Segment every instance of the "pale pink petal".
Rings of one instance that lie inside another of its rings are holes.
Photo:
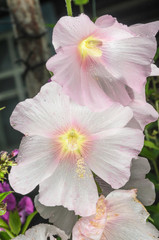
[[[131,189],[136,188],[137,190],[137,196],[140,201],[146,206],[152,205],[154,203],[156,195],[155,193],[155,189],[154,185],[149,179],[145,179],[146,175],[150,170],[150,165],[147,159],[145,158],[139,157],[139,159],[133,159],[132,163],[131,172],[131,176],[129,180],[123,188],[124,189]]]
[[[9,175],[9,180],[12,187],[15,191],[22,194],[26,194],[34,189],[38,184],[51,175],[57,166],[58,162],[59,161],[55,158],[56,156],[55,151],[52,145],[53,145],[52,141],[53,140],[44,138],[42,137],[34,136],[32,137],[24,137],[21,144],[19,154],[17,158],[17,165],[12,167],[11,171]]]
[[[89,217],[81,218],[76,224],[73,229],[73,240],[82,240],[84,239],[89,240],[93,239],[94,240],[133,240],[131,239],[137,240],[141,239],[148,240],[158,239],[159,233],[157,229],[151,224],[145,221],[149,215],[146,210],[143,206],[136,198],[136,191],[134,190],[129,191],[123,190],[117,190],[112,192],[107,196],[105,201],[101,195],[98,201],[96,214]]]
[[[64,232],[52,225],[46,224],[39,224],[31,228],[26,231],[25,235],[20,235],[12,239],[17,240],[48,240],[48,237],[51,240],[55,240],[55,238],[53,236],[57,235],[61,237],[61,240],[67,240],[68,238],[68,237]]]
[[[54,132],[59,126],[63,124],[67,124],[65,116],[69,110],[69,98],[61,92],[61,87],[55,83],[51,82],[46,84],[42,87],[40,92],[32,99],[28,99],[18,104],[12,114],[10,120],[12,127],[26,135],[31,135],[29,136],[37,135],[47,137],[52,137]]]
[[[81,40],[86,38],[90,35],[94,33],[97,28],[93,22],[89,19],[89,17],[83,14],[80,15],[76,17],[71,17],[67,16],[60,18],[60,19],[55,26],[53,32],[53,44],[56,50],[60,47],[68,46],[72,46],[78,44]]]
[[[146,175],[150,170],[150,165],[147,159],[140,157],[137,159],[133,159],[132,162],[131,171],[131,175],[129,181],[120,189],[127,189],[125,190],[135,189],[133,188],[137,189],[137,198],[146,206],[152,205],[155,200],[155,190],[154,185],[149,179],[145,179]],[[95,178],[101,189],[104,196],[106,196],[111,192],[114,190],[110,185],[97,176]]]
[[[98,80],[92,77],[91,74],[92,69],[91,68],[89,72],[88,70],[90,65],[92,65],[92,68],[96,66],[94,66],[95,63],[91,61],[91,58],[90,60],[84,63],[81,68],[81,85],[83,100],[84,104],[89,107],[93,110],[104,110],[112,105],[113,101],[108,97],[100,87],[98,83]],[[90,63],[91,62],[93,63]]]
[[[150,76],[158,76],[159,74],[159,69],[155,64],[151,64],[151,72]]]
[[[114,18],[110,15],[106,15],[102,16],[98,18],[97,19],[95,23],[98,27],[106,28],[111,26],[116,22],[116,18]]]
[[[114,191],[107,196],[106,201],[107,201],[106,205],[108,210],[108,214],[109,218],[107,220],[103,234],[103,239],[107,239],[112,240],[116,239],[121,240],[130,240],[134,239],[135,240],[142,239],[147,240],[158,239],[159,234],[157,230],[158,229],[154,229],[154,226],[146,222],[146,220],[149,215],[146,210],[141,203],[137,200],[135,195],[136,195],[134,190],[129,191],[125,190],[116,190],[118,191]]]
[[[146,125],[157,120],[159,116],[157,111],[148,103],[145,101],[139,100],[135,100],[129,105],[130,107],[133,111],[135,119],[137,120],[140,125],[141,129],[144,129]]]
[[[120,105],[114,105],[111,107],[102,112],[93,112],[88,109],[88,108],[77,105],[72,104],[71,107],[71,111],[72,119],[78,119],[79,124],[80,123],[92,134],[115,128],[122,128],[127,125],[127,124],[131,119],[133,116],[132,110],[128,107],[124,107]]]
[[[39,195],[37,195],[34,200],[35,206],[40,215],[45,219],[49,219],[49,222],[54,224],[54,225],[62,230],[69,236],[71,235],[72,229],[77,221],[79,216],[75,215],[74,211],[70,211],[66,208],[62,207],[64,206],[59,206],[51,207],[43,205],[38,201]]]
[[[129,27],[131,31],[138,35],[139,36],[149,37],[150,36],[155,36],[159,30],[159,21],[154,21],[156,22],[152,22],[144,24],[138,24],[132,25]]]
[[[108,131],[102,132],[94,136],[97,142],[95,146],[94,145],[94,150],[89,157],[88,162],[89,166],[93,172],[116,189],[122,187],[128,180],[130,176],[130,166],[132,158],[137,156],[141,150],[143,143],[143,135],[141,131],[133,129],[127,128],[122,129],[112,129]]]
[[[146,81],[146,77],[150,75],[151,71],[151,67],[150,65],[155,54],[156,48],[156,42],[155,38],[151,37],[152,38],[145,38],[137,37],[135,38],[131,38],[119,40],[118,41],[106,42],[102,47],[103,56],[102,57],[104,64],[109,72],[116,78],[121,80],[125,82],[128,86],[132,87],[136,92],[141,92],[143,86]]]
[[[98,197],[97,188],[95,183],[93,177],[92,173],[86,165],[84,167],[84,173],[83,171],[84,176],[80,176],[80,173],[78,173],[78,169],[80,172],[80,166],[74,163],[70,163],[69,159],[66,159],[61,162],[56,170],[53,175],[44,181],[40,184],[39,195],[39,201],[43,204],[47,206],[51,206],[62,205],[70,210],[74,210],[77,215],[85,216],[89,216],[95,212],[96,204]]]
[[[80,68],[81,62],[77,54],[77,50],[74,46],[70,48],[65,48],[61,50],[54,56],[47,61],[46,66],[48,70],[53,72],[55,75],[55,77],[52,77],[52,80],[55,81],[63,87],[63,91],[67,94],[76,102],[82,105],[84,104],[83,101],[81,86],[80,73]]]

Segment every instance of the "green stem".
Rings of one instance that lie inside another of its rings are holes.
[[[80,13],[84,13],[84,8],[82,4],[80,6],[79,4],[80,12]]]
[[[93,20],[97,19],[96,18],[96,0],[92,0],[92,10]]]
[[[156,161],[154,159],[152,162],[154,167],[154,171],[155,170],[158,181],[159,181],[159,172]]]
[[[145,128],[145,135],[147,140],[150,141],[149,134],[147,128]]]
[[[159,113],[159,101],[155,101],[155,106],[158,113]],[[158,129],[158,133],[159,131],[159,117],[157,121]]]
[[[72,16],[72,11],[71,0],[64,0],[66,1],[66,5],[67,11],[68,16]]]

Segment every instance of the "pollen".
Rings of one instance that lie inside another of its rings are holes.
[[[91,36],[82,41],[79,45],[79,50],[82,57],[85,58],[87,56],[97,57],[101,57],[102,56],[102,52],[100,48],[102,45],[102,41],[95,38]]]
[[[76,166],[76,172],[79,178],[84,178],[86,173],[85,163],[84,158],[83,159],[82,157],[78,159],[76,164],[77,168]]]
[[[59,141],[61,145],[61,149],[63,153],[74,153],[80,155],[82,151],[83,146],[86,140],[86,139],[85,135],[82,134],[77,130],[73,128],[70,129],[63,134],[59,136]]]
[[[96,214],[95,218],[98,219],[102,218],[105,214],[106,212],[105,198],[102,196],[101,196],[98,201],[96,207]]]

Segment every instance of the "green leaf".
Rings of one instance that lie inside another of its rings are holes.
[[[0,233],[0,239],[3,240],[10,240],[11,238],[6,232],[2,231]]]
[[[6,209],[4,208],[5,209],[0,208],[0,216],[4,215],[6,213]]]
[[[0,226],[3,227],[10,229],[9,228],[9,227],[6,222],[2,219],[0,217]]]
[[[154,58],[155,63],[158,59],[159,57],[159,49],[158,47]]]
[[[7,196],[13,192],[14,191],[10,191],[8,192],[0,193],[0,202],[2,202]]]
[[[55,24],[45,24],[46,27],[54,28]]]
[[[153,149],[159,150],[159,146],[158,148],[153,142],[145,140],[144,143],[145,146]]]
[[[4,109],[5,109],[5,107],[1,107],[3,108],[0,108],[0,111]]]
[[[53,72],[49,71],[49,72],[52,78],[53,74],[54,76]]]
[[[21,229],[21,224],[20,217],[17,210],[13,211],[11,211],[9,217],[9,225],[12,232],[16,235],[18,235]]]
[[[88,3],[90,1],[88,0],[74,0],[75,5],[84,5]]]
[[[34,217],[34,216],[39,212],[35,211],[34,212],[30,214],[27,218],[25,223],[22,228],[21,234],[24,234],[28,227],[30,223]]]

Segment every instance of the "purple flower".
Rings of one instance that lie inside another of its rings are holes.
[[[16,199],[13,194],[9,194],[3,201],[5,203],[7,203],[7,210],[5,214],[1,216],[0,217],[1,218],[8,223],[9,219],[9,213],[17,208],[21,221],[22,224],[24,224],[26,217],[34,211],[34,206],[32,201],[31,198],[30,198],[26,196],[21,199],[17,205],[16,200]],[[0,183],[0,193],[11,191],[11,189],[8,183],[4,182],[2,183]]]
[[[26,196],[22,198],[18,204],[18,210],[20,217],[22,225],[23,224],[24,224],[26,217],[34,211],[34,208],[33,203],[31,199],[32,198],[30,198]]]

